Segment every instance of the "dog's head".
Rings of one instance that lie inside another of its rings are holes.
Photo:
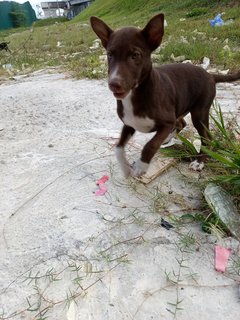
[[[126,97],[132,89],[136,88],[144,79],[148,75],[152,65],[150,56],[152,51],[156,49],[161,43],[164,31],[164,14],[158,14],[151,19],[143,29],[139,29],[134,27],[127,27],[114,31],[104,22],[95,16],[90,18],[91,25],[94,31],[100,39],[107,52],[108,62],[108,84],[115,97],[120,100]]]

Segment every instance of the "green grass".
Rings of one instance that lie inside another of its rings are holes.
[[[36,27],[40,27],[47,26],[60,23],[65,22],[66,22],[69,20],[65,17],[59,17],[55,18],[49,17],[51,18],[41,19],[40,19],[35,22],[34,21],[34,26]]]
[[[94,50],[88,49],[96,37],[89,25],[89,16],[94,15],[101,17],[114,28],[129,25],[143,27],[150,17],[160,12],[164,13],[168,24],[163,41],[163,47],[157,55],[156,62],[161,63],[167,63],[171,61],[170,57],[172,53],[176,56],[182,55],[196,63],[200,63],[205,55],[209,57],[212,65],[220,66],[220,68],[229,68],[233,70],[239,69],[240,53],[239,47],[240,29],[240,8],[235,1],[200,0],[198,6],[196,10],[196,1],[190,0],[164,0],[160,2],[156,0],[145,1],[141,0],[97,0],[73,20],[65,23],[63,19],[48,19],[36,22],[31,29],[21,28],[0,32],[0,41],[10,41],[9,47],[13,53],[0,52],[0,73],[3,73],[1,65],[12,63],[13,69],[13,74],[30,71],[48,66],[59,66],[71,72],[75,77],[101,78],[106,76],[106,68],[105,63],[99,60],[99,56],[105,53],[101,47]],[[208,20],[213,18],[217,13],[225,11],[224,20],[234,19],[234,23],[223,27],[211,27]],[[226,38],[230,49],[230,53],[223,49],[226,44]],[[187,43],[183,43],[182,38],[187,39]]]
[[[222,112],[219,106],[215,106],[213,112],[216,114],[211,115],[212,123],[212,127],[209,133],[211,137],[211,141],[208,141],[208,147],[202,147],[202,149],[209,157],[208,161],[205,165],[210,169],[205,183],[214,182],[220,185],[233,196],[234,199],[238,208],[240,208],[240,139],[239,141],[240,133],[240,126],[233,117],[227,121],[224,121]],[[162,153],[169,157],[174,157],[182,159],[191,160],[198,154],[193,144],[193,135],[191,135],[191,141],[188,136],[178,135],[183,144],[172,148],[161,149],[161,153]]]
[[[208,147],[204,147],[203,151],[207,153],[212,160],[209,164],[214,173],[213,181],[223,185],[226,189],[234,195],[238,196],[239,203],[240,201],[240,142],[239,138],[240,134],[240,129],[239,124],[237,124],[235,120],[231,121],[226,125],[223,119],[223,116],[220,107],[216,110],[216,116],[211,116],[216,129],[212,135],[210,132],[212,139]]]

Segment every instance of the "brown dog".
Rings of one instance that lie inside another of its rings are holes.
[[[209,125],[209,111],[216,93],[216,82],[234,81],[240,79],[240,72],[233,75],[211,75],[202,68],[188,64],[176,64],[164,65],[158,68],[152,68],[151,54],[161,43],[164,31],[164,14],[159,14],[152,18],[143,30],[133,27],[127,27],[114,31],[105,23],[97,17],[90,17],[91,26],[100,39],[107,52],[108,62],[108,85],[117,100],[117,112],[124,124],[119,142],[116,148],[116,155],[125,176],[140,176],[147,171],[150,161],[163,143],[168,140],[175,130],[179,131],[186,125],[183,117],[190,113],[192,121],[200,136],[202,144],[210,137],[207,129]],[[124,147],[136,130],[142,132],[156,132],[152,139],[144,146],[140,158],[131,167],[125,156]],[[202,170],[205,156],[201,151],[198,157],[190,166],[195,170]]]

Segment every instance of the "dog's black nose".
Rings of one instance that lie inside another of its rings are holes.
[[[108,84],[111,91],[114,92],[123,92],[124,90],[120,82],[121,81],[116,80],[112,80],[108,82],[110,83]]]

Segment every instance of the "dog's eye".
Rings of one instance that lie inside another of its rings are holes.
[[[108,51],[107,56],[109,60],[112,59],[113,55],[110,51],[109,53]]]
[[[140,56],[139,52],[133,52],[131,56],[131,59],[135,60],[139,58]]]

